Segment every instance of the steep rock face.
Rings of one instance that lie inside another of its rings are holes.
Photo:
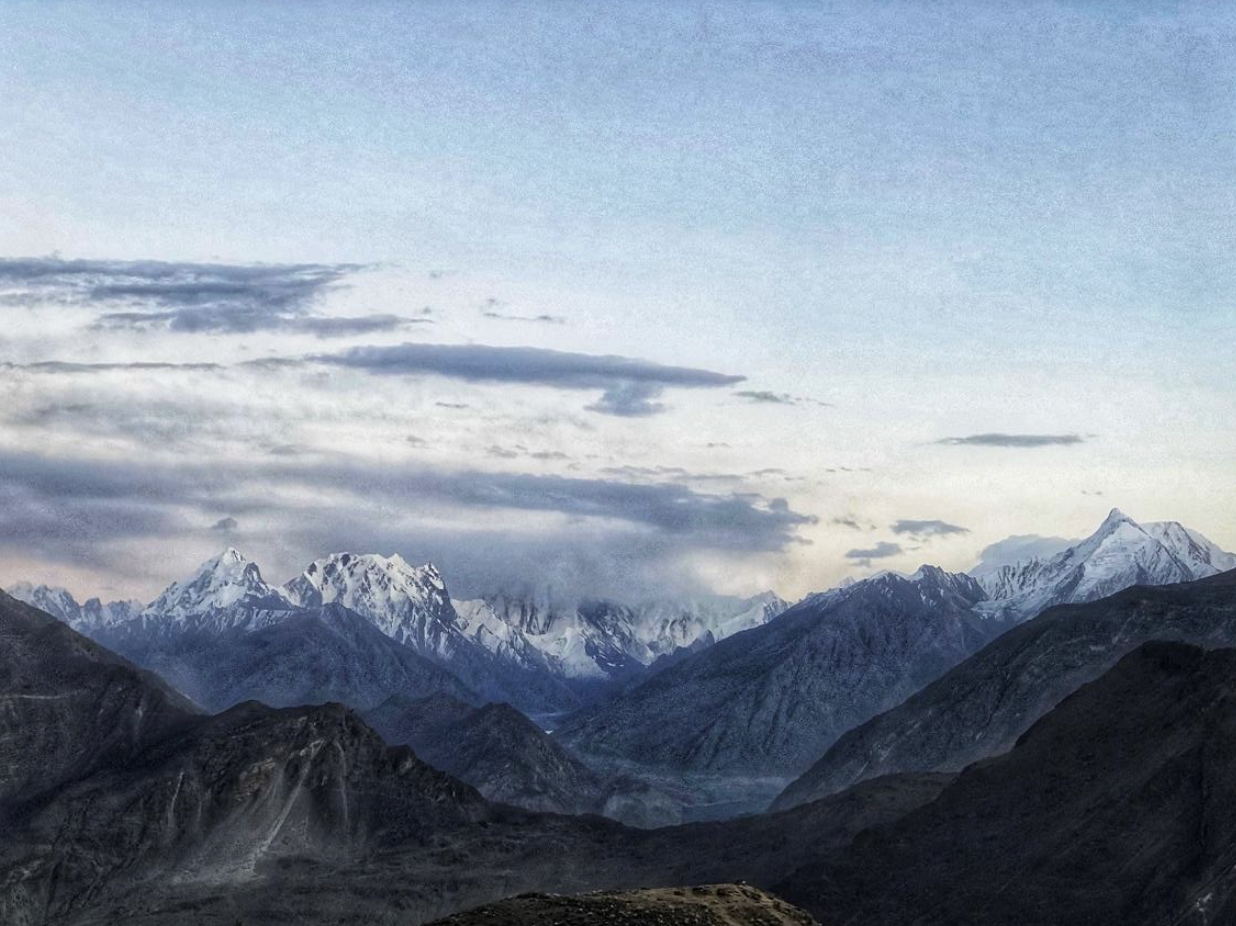
[[[1096,600],[1135,585],[1164,585],[1200,579],[1236,566],[1236,559],[1206,539],[1173,521],[1141,525],[1114,508],[1097,531],[1084,541],[1048,559],[1008,565],[982,575],[979,580],[989,599],[978,607],[981,612],[995,619],[1014,622],[1031,618],[1053,605]]]
[[[890,773],[912,771],[957,771],[976,760],[1006,751],[1028,727],[1069,694],[1109,669],[1123,656],[1149,640],[1173,640],[1209,647],[1236,646],[1236,571],[1197,582],[1165,587],[1137,587],[1089,604],[1056,607],[1008,632],[897,707],[848,732],[807,772],[787,788],[772,806],[783,808],[834,793],[859,781]]]
[[[1230,924],[1236,917],[1236,882],[1231,869],[1236,849],[1236,651],[1207,652],[1177,644],[1152,643],[1128,655],[1112,670],[1067,698],[1029,730],[1008,754],[971,766],[933,802],[884,827],[876,827],[824,861],[804,867],[781,886],[782,895],[812,910],[824,924],[1038,926],[1073,923],[1119,926]]]
[[[200,632],[182,634],[141,651],[142,663],[209,711],[221,711],[246,700],[256,700],[277,708],[337,701],[361,710],[374,706],[397,693],[415,698],[441,692],[479,704],[480,697],[445,669],[378,631],[368,621],[336,603],[290,613],[283,619],[250,631],[238,628],[220,633]]]
[[[424,761],[476,787],[486,798],[532,810],[565,813],[598,813],[603,807],[603,787],[599,777],[523,715],[507,704],[493,703],[477,708],[445,695],[413,700],[397,696],[364,715],[366,720],[391,744],[408,744]]]
[[[198,709],[152,676],[78,634],[50,616],[0,592],[0,803],[22,796],[29,797],[139,753],[145,745],[192,719]]]
[[[585,757],[611,757],[660,769],[789,776],[803,769],[847,729],[892,706],[985,644],[998,628],[975,617],[971,609],[984,595],[973,579],[926,566],[909,579],[889,573],[804,602],[767,625],[742,633],[688,658],[611,702],[581,712],[566,723],[559,734]]]

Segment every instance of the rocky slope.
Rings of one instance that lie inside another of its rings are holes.
[[[811,916],[764,891],[744,884],[729,884],[622,892],[606,892],[569,896],[541,894],[526,894],[437,921],[436,926],[539,926],[548,922],[560,926],[624,926],[635,923],[663,926],[816,926]]]
[[[390,744],[408,744],[425,762],[474,786],[488,799],[534,810],[564,813],[600,813],[605,807],[603,784],[599,777],[532,722],[507,704],[493,703],[477,708],[449,696],[441,695],[413,700],[397,695],[364,715],[365,719]]]
[[[254,630],[234,629],[216,633],[199,631],[155,638],[123,639],[120,646],[208,711],[221,711],[249,699],[277,707],[338,701],[360,710],[372,707],[395,695],[420,698],[440,692],[478,705],[482,699],[448,671],[387,636],[358,615],[335,603],[286,614],[282,619]]]
[[[971,613],[984,594],[972,579],[927,566],[910,578],[887,574],[802,603],[766,625],[735,636],[681,662],[620,697],[569,719],[558,734],[586,758],[616,759],[654,768],[743,775],[788,776],[802,771],[845,731],[895,704],[985,644],[999,629]]]
[[[487,803],[475,790],[429,767],[404,747],[389,748],[351,712],[338,705],[277,710],[250,702],[210,718],[168,702],[166,688],[48,616],[5,599],[0,606],[0,634],[4,639],[0,697],[13,715],[0,740],[5,757],[28,756],[27,770],[39,764],[45,775],[13,776],[0,805],[0,921],[20,926],[48,923],[253,924],[414,923],[525,890],[573,891],[735,879],[752,870],[768,881],[848,840],[864,826],[893,819],[938,793],[938,785],[876,786],[787,816],[649,832],[631,830],[597,817],[545,816]],[[135,698],[117,703],[140,721],[88,733],[103,689],[118,671]],[[25,741],[32,718],[46,720],[38,742]],[[21,697],[36,676],[42,680],[37,700]],[[54,762],[61,742],[73,747],[66,761]]]
[[[1208,926],[1236,922],[1236,711],[1236,650],[1206,651],[1178,644],[1152,643],[1125,657],[1114,669],[1067,698],[1028,731],[1008,754],[969,767],[934,801],[892,823],[868,830],[843,850],[801,869],[781,886],[782,895],[814,912],[823,924],[1039,926],[1081,922],[1095,926],[1156,926],[1169,923]]]
[[[184,725],[199,713],[195,707],[156,678],[75,632],[56,619],[0,592],[0,803],[17,795],[33,796],[113,763],[129,760],[151,742]]]
[[[844,734],[810,770],[788,787],[772,806],[783,808],[834,793],[858,781],[899,771],[957,771],[974,761],[1006,751],[1027,728],[1069,694],[1109,669],[1123,656],[1150,639],[1180,641],[1208,647],[1236,646],[1236,571],[1196,582],[1155,588],[1137,587],[1093,603],[1056,607],[1008,632],[905,702]]]

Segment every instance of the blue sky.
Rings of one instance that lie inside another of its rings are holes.
[[[324,466],[323,453],[406,474],[477,472],[687,488],[711,512],[719,490],[765,510],[779,498],[801,521],[747,545],[624,533],[631,525],[605,514],[462,504],[457,494],[395,528],[288,539],[292,511],[381,513],[382,504],[309,491],[245,518],[226,508],[233,498],[176,499],[176,517],[111,539],[112,550],[169,549],[172,562],[118,578],[108,557],[18,543],[0,561],[7,569],[146,593],[205,555],[220,538],[193,525],[236,516],[238,547],[286,572],[333,541],[444,559],[466,585],[507,580],[468,554],[479,530],[523,537],[522,547],[581,549],[577,532],[623,568],[592,571],[574,558],[561,569],[607,585],[654,586],[668,579],[637,552],[651,548],[678,580],[747,591],[770,584],[795,595],[860,568],[850,550],[899,547],[875,566],[970,565],[981,547],[1010,533],[1083,534],[1115,503],[1144,519],[1176,517],[1235,547],[1230,479],[1236,219],[1236,41],[1232,14],[1220,5],[1092,3],[11,3],[0,10],[0,256],[219,264],[357,264],[293,312],[370,319],[323,343],[324,323],[288,322],[254,331],[97,325],[97,316],[148,311],[134,295],[102,301],[69,284],[34,287],[11,267],[0,360],[127,363],[90,388],[90,401],[141,416],[86,448],[104,466],[143,452],[184,473],[208,448],[222,467],[265,458],[270,430],[285,432],[304,466]],[[596,392],[537,378],[501,385],[414,369],[383,377],[352,368],[134,369],[134,362],[225,364],[389,347],[405,343],[617,356],[745,380],[739,385]],[[82,455],[82,388],[72,373],[10,368],[0,447],[64,460]],[[910,542],[890,529],[902,520],[939,520],[968,529]],[[200,420],[225,436],[159,428],[205,397]],[[1077,441],[939,443],[985,434],[1078,437]],[[487,533],[484,558],[532,568]],[[11,523],[46,529],[68,506],[20,497],[52,521]],[[656,415],[606,414],[611,396]]]

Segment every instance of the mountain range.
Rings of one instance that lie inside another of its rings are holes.
[[[201,708],[217,712],[252,699],[278,708],[336,700],[378,718],[403,705],[402,728],[422,732],[396,738],[432,752],[436,762],[491,796],[532,809],[604,813],[637,825],[720,818],[760,809],[790,785],[777,805],[827,793],[882,771],[951,771],[1002,748],[1078,681],[1064,672],[1059,686],[1042,685],[1034,710],[1010,709],[958,752],[947,742],[969,734],[966,723],[949,732],[937,716],[910,719],[914,736],[893,725],[970,658],[987,660],[1021,637],[1005,631],[1055,605],[1087,601],[1134,584],[1157,585],[1204,577],[1236,563],[1236,558],[1175,521],[1139,525],[1115,509],[1092,536],[1048,558],[983,570],[976,578],[925,566],[910,576],[884,572],[807,598],[792,607],[770,593],[750,599],[706,598],[627,605],[593,599],[566,605],[533,596],[493,595],[467,601],[452,599],[442,576],[432,565],[414,567],[398,556],[335,554],[316,561],[282,588],[268,584],[257,565],[230,548],[150,602],[79,603],[65,590],[18,583],[12,591],[164,679]],[[448,705],[470,736],[439,735],[436,752],[426,733],[440,723],[432,707]],[[1099,638],[1086,645],[1110,648],[1109,666],[1124,649]],[[513,757],[505,766],[492,761],[494,752]],[[1154,639],[1151,629],[1129,639]]]
[[[1057,604],[1088,601],[1135,584],[1154,585],[1207,577],[1236,561],[1200,535],[1170,521],[1142,527],[1114,509],[1093,535],[1044,562],[1036,560],[974,578],[926,566],[909,576],[888,572],[805,599],[775,620],[693,655],[628,692],[579,711],[563,724],[558,735],[587,760],[656,775],[671,771],[729,779],[748,801],[740,809],[757,810],[758,800],[804,772],[846,733],[893,709],[950,670],[998,639],[1021,639],[1008,629]],[[897,753],[900,733],[872,747],[882,758]],[[961,765],[905,764],[904,770],[960,769]],[[905,741],[899,750],[921,757],[929,754]],[[728,790],[711,779],[697,789]],[[902,768],[891,764],[872,765],[890,771]],[[917,735],[928,728],[910,721]]]
[[[19,582],[9,587],[11,594],[43,609],[139,663],[184,680],[213,709],[252,698],[293,704],[309,690],[299,680],[279,692],[277,680],[340,676],[338,660],[308,670],[304,657],[287,666],[282,650],[237,634],[271,633],[272,627],[294,619],[307,627],[311,614],[340,634],[344,610],[363,619],[381,634],[457,677],[456,693],[472,700],[509,702],[535,717],[562,714],[646,675],[658,660],[695,649],[772,619],[788,605],[770,593],[748,599],[715,597],[681,601],[660,600],[634,606],[592,599],[569,604],[500,595],[469,601],[452,600],[442,576],[432,564],[414,567],[399,556],[335,554],[315,562],[281,588],[266,583],[257,565],[231,547],[205,563],[190,578],[170,584],[152,603],[87,601],[83,606],[65,589]],[[351,693],[340,683],[328,688],[331,694],[360,708],[371,707],[393,694],[421,695],[444,689],[444,682],[408,686],[360,684]],[[365,666],[357,673],[364,678],[393,678],[388,652],[374,664]],[[248,667],[256,650],[268,659],[257,673]],[[241,665],[231,666],[232,652],[239,647]]]
[[[654,830],[635,830],[597,817],[542,814],[491,803],[469,786],[427,765],[406,747],[390,747],[354,712],[335,704],[275,709],[251,701],[215,715],[202,714],[156,678],[34,608],[0,594],[0,782],[0,920],[22,926],[123,922],[143,925],[417,923],[518,894],[662,889],[655,894],[615,898],[619,921],[760,922],[765,913],[802,918],[756,891],[742,897],[741,880],[774,892],[826,924],[1099,924],[1219,926],[1236,918],[1236,793],[1235,651],[1145,642],[1049,709],[1003,754],[955,772],[885,776],[776,813]],[[1189,614],[1236,608],[1236,573],[1167,588],[1179,626],[1207,620]],[[569,918],[598,900],[548,901],[543,897],[472,913],[474,923],[527,910]],[[1085,625],[1105,623],[1113,598],[1053,610]],[[675,898],[708,895],[740,905],[732,917],[710,901],[708,910],[684,911]],[[697,895],[683,884],[734,884]]]
[[[1148,641],[1178,641],[1202,647],[1236,647],[1236,612],[1230,572],[1184,585],[1131,587],[1108,598],[1082,605],[1057,606],[1005,634],[894,708],[845,733],[820,759],[777,798],[773,808],[784,808],[835,793],[859,781],[892,773],[912,771],[955,772],[974,762],[1007,751],[1030,726],[1072,692],[1111,668],[1121,657]]]

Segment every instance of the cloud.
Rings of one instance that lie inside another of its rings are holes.
[[[742,390],[734,392],[735,396],[746,399],[752,402],[762,404],[777,404],[794,406],[807,404],[822,407],[831,407],[830,403],[823,402],[818,400],[765,390]]]
[[[224,508],[235,516],[255,513],[276,538],[313,522],[327,535],[345,518],[360,532],[366,522],[374,534],[396,531],[404,544],[425,545],[424,536],[452,537],[463,577],[475,575],[483,557],[503,556],[552,535],[595,541],[593,549],[569,551],[571,560],[607,556],[611,547],[656,549],[673,560],[702,550],[743,554],[778,551],[801,541],[797,531],[816,519],[792,510],[786,500],[749,493],[703,493],[677,483],[634,483],[609,479],[435,468],[400,469],[378,464],[303,461],[162,463],[58,457],[0,449],[0,548],[24,549],[37,543],[40,553],[55,561],[69,555],[90,563],[109,556],[108,541],[138,538],[159,541],[196,534],[199,515]],[[524,512],[525,518],[506,519],[490,550],[467,553],[467,523],[492,523],[501,512]],[[323,538],[305,537],[309,553],[322,554]],[[303,503],[285,507],[280,493],[296,493]],[[482,572],[502,571],[488,562]],[[407,521],[389,516],[399,511]]]
[[[1061,434],[1015,434],[992,432],[960,437],[947,437],[936,442],[942,445],[965,446],[984,446],[1018,448],[1034,448],[1053,445],[1066,446],[1084,443],[1086,439],[1080,435],[1071,433]]]
[[[0,299],[9,304],[35,305],[49,301],[76,304],[126,308],[101,313],[93,325],[100,329],[139,330],[159,329],[182,333],[221,333],[232,334],[274,331],[309,334],[321,338],[351,336],[400,330],[411,325],[432,322],[427,318],[382,314],[342,317],[311,314],[308,309],[326,292],[365,267],[354,264],[239,265],[144,261],[34,259],[0,259],[0,287],[8,288]]]
[[[495,382],[547,386],[572,390],[601,390],[601,397],[587,408],[605,414],[627,417],[649,416],[664,410],[664,406],[654,401],[667,388],[714,388],[741,382],[745,378],[696,368],[672,366],[612,355],[594,355],[537,348],[405,343],[401,345],[358,347],[335,353],[309,355],[308,361],[366,371],[375,375],[434,375],[474,382]]]
[[[653,400],[661,395],[663,388],[654,384],[633,382],[618,384],[606,390],[597,401],[587,406],[587,410],[620,417],[642,417],[658,414],[664,411],[667,406]]]
[[[512,446],[492,445],[486,451],[489,456],[502,459],[516,459],[523,458],[541,461],[568,461],[572,458],[566,452],[542,450],[538,451],[529,450],[524,444],[516,444]]]
[[[224,365],[206,362],[87,362],[41,361],[25,364],[8,362],[0,363],[0,369],[18,370],[38,373],[61,374],[91,374],[113,372],[175,371],[217,371],[225,369]]]
[[[238,528],[239,522],[234,517],[225,517],[216,522],[211,528],[212,531],[216,531],[227,532],[232,531]]]
[[[940,520],[918,520],[900,519],[891,526],[891,530],[897,535],[908,535],[917,540],[924,540],[929,538],[970,533],[969,529]]]
[[[236,334],[260,331],[277,331],[308,334],[322,339],[398,331],[417,324],[431,324],[431,319],[420,317],[411,318],[389,314],[374,314],[359,316],[335,316],[271,314],[248,307],[213,306],[207,307],[180,308],[172,311],[106,313],[94,325],[99,328],[142,330],[161,328],[178,333],[221,333]]]
[[[566,317],[548,314],[530,315],[507,314],[496,310],[482,310],[481,316],[495,320],[514,322],[551,324],[558,325],[566,324]]]
[[[874,529],[874,525],[862,523],[853,515],[848,515],[844,516],[838,516],[831,518],[829,523],[833,525],[847,528],[856,531],[864,531]]]
[[[1034,534],[1012,536],[991,544],[984,548],[979,555],[979,563],[970,571],[971,575],[979,576],[993,572],[1006,565],[1014,565],[1036,559],[1047,559],[1075,544],[1076,540],[1055,536],[1045,536]]]
[[[885,541],[880,541],[873,547],[865,549],[851,549],[845,554],[846,558],[857,561],[863,564],[869,564],[872,560],[892,557],[900,555],[905,552],[899,544]]]

